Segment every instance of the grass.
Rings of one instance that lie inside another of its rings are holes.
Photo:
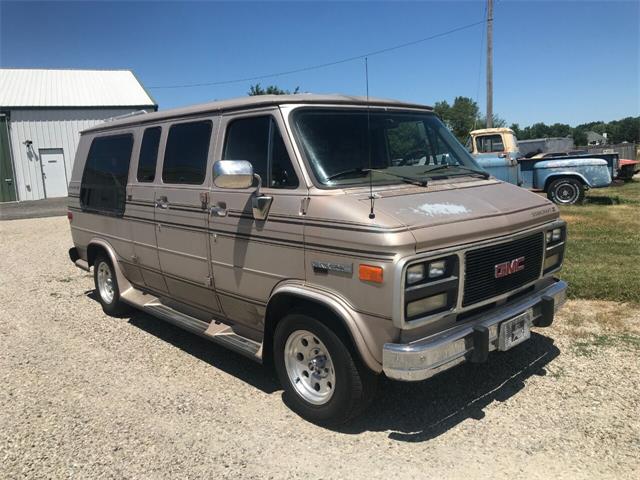
[[[559,276],[569,283],[569,297],[608,300],[640,304],[640,181],[633,181],[620,186],[589,190],[584,205],[561,207],[561,217],[568,222],[568,240],[564,266]]]
[[[623,333],[615,335],[609,334],[593,335],[588,339],[575,342],[573,346],[575,353],[580,356],[590,357],[594,356],[599,348],[618,347],[630,351],[640,351],[640,336],[635,335],[628,333]]]

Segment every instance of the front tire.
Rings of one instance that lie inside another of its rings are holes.
[[[369,404],[373,398],[378,377],[357,359],[343,340],[324,324],[312,317],[302,314],[289,314],[278,323],[274,336],[274,360],[276,372],[283,387],[287,404],[302,417],[316,424],[327,426],[336,426],[347,422],[362,412]]]
[[[121,316],[129,311],[129,307],[121,301],[117,279],[115,272],[110,260],[103,254],[98,254],[94,262],[94,280],[96,293],[103,310],[107,315],[114,316]]]
[[[548,199],[557,204],[562,205],[570,205],[582,203],[584,199],[585,193],[584,185],[578,180],[574,178],[561,178],[551,182],[548,188],[547,193]]]

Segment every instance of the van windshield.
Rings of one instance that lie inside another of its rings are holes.
[[[393,183],[406,182],[426,184],[429,179],[436,177],[466,175],[487,175],[476,163],[472,157],[434,114],[426,113],[393,112],[372,110],[368,115],[366,110],[324,109],[301,109],[293,114],[294,132],[318,183],[328,187],[355,186],[368,183],[370,179],[374,183]]]

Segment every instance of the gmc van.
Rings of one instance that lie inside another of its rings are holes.
[[[69,190],[69,217],[74,246],[68,254],[77,267],[94,273],[97,296],[106,314],[121,315],[131,306],[219,343],[253,359],[273,365],[292,408],[304,418],[323,425],[344,423],[362,411],[373,397],[377,378],[383,374],[394,380],[421,381],[465,361],[484,362],[492,350],[507,350],[529,339],[532,326],[547,327],[565,300],[566,283],[553,277],[563,263],[566,230],[555,205],[540,196],[488,176],[427,106],[392,101],[343,96],[294,95],[249,97],[115,119],[82,132]]]

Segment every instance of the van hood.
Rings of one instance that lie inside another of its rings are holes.
[[[451,245],[457,245],[488,238],[509,234],[552,221],[559,217],[558,208],[542,196],[513,185],[494,180],[485,180],[458,184],[433,184],[428,187],[408,188],[378,192],[375,196],[375,212],[382,212],[407,228],[416,239],[416,252]],[[367,203],[371,200],[367,197],[359,200]]]

